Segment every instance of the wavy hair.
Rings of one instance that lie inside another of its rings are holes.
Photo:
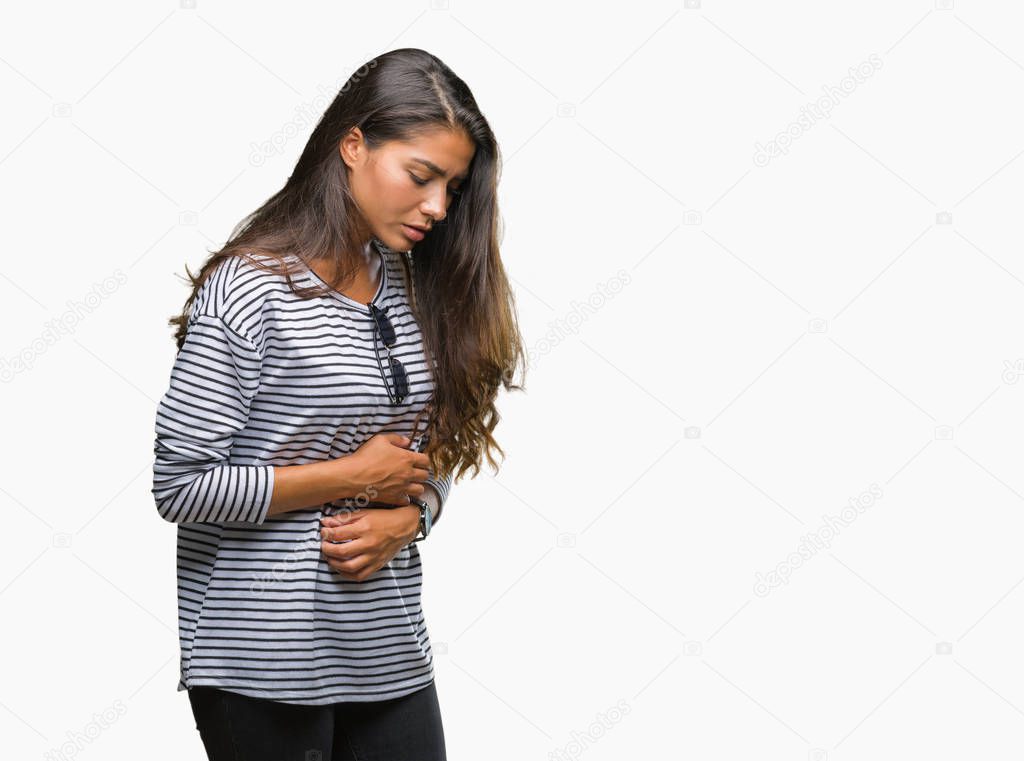
[[[500,385],[507,390],[525,389],[514,381],[517,369],[525,375],[525,355],[509,281],[499,255],[497,189],[500,155],[496,140],[467,85],[440,59],[420,49],[403,47],[377,57],[352,74],[321,117],[284,187],[236,226],[226,244],[207,259],[195,275],[185,266],[192,289],[181,313],[169,319],[178,348],[184,343],[190,312],[198,290],[222,260],[240,255],[255,266],[283,275],[290,289],[303,299],[328,293],[323,285],[301,288],[291,278],[303,265],[285,258],[295,256],[305,262],[324,259],[332,263],[335,276],[330,288],[346,282],[359,271],[367,224],[353,199],[339,148],[342,138],[357,125],[371,150],[391,140],[406,141],[441,127],[464,132],[476,147],[468,172],[446,215],[415,248],[415,262],[403,256],[404,272],[413,297],[412,307],[421,330],[434,388],[432,399],[415,419],[416,432],[426,412],[427,454],[436,475],[452,474],[456,480],[471,468],[478,474],[484,457],[497,472],[492,450],[505,457],[493,434],[500,417],[494,402]]]

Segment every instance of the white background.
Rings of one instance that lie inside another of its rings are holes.
[[[394,47],[425,47],[468,82],[501,143],[503,250],[531,359],[526,392],[502,396],[498,439],[508,455],[500,471],[457,483],[437,531],[424,546],[426,608],[450,759],[946,759],[1020,756],[1024,726],[1024,530],[1020,422],[1024,404],[1024,262],[1021,223],[1024,135],[1024,18],[1014,2],[863,2],[541,3],[199,3],[192,9],[161,2],[15,4],[0,28],[0,185],[4,230],[2,277],[3,546],[0,591],[4,625],[0,722],[4,758],[203,758],[186,695],[179,692],[173,527],[158,518],[150,493],[155,404],[165,390],[174,350],[167,322],[189,292],[178,278],[222,244],[234,225],[283,185],[328,97],[361,64]],[[757,163],[755,153],[793,125],[786,152]],[[832,92],[832,112],[799,126],[801,113]],[[47,345],[46,326],[71,314],[78,322]],[[775,568],[788,570],[787,583],[755,588]],[[276,140],[270,160],[253,161],[253,145]],[[858,65],[871,74],[840,90]]]

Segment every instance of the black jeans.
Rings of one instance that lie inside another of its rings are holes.
[[[443,727],[434,681],[409,695],[382,701],[337,703],[323,706],[302,706],[249,697],[214,687],[196,686],[188,690],[191,706],[209,761],[446,761]]]

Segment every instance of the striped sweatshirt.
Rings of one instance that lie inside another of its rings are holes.
[[[194,686],[212,686],[253,697],[304,705],[375,701],[403,696],[426,686],[433,678],[432,652],[421,602],[421,560],[417,544],[408,544],[385,566],[362,582],[346,580],[328,566],[321,552],[320,517],[359,504],[348,498],[268,517],[276,466],[307,464],[350,454],[375,433],[392,432],[413,436],[412,421],[434,391],[420,333],[409,303],[402,254],[374,240],[372,250],[381,256],[380,281],[372,302],[385,311],[398,334],[392,353],[407,367],[410,392],[400,405],[391,405],[384,378],[394,386],[383,345],[378,343],[385,376],[374,354],[374,323],[367,306],[333,290],[323,296],[299,299],[282,276],[261,270],[238,256],[222,261],[199,288],[190,313],[185,341],[174,361],[167,390],[156,411],[152,493],[159,516],[177,525],[177,593],[181,658],[178,692]],[[437,491],[442,508],[453,481],[430,470],[428,483]],[[293,280],[301,286],[325,284],[307,265]]]

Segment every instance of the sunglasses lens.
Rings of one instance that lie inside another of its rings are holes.
[[[390,365],[394,388],[394,396],[393,403],[399,403],[409,394],[408,378],[403,364],[396,357],[390,357]],[[384,311],[380,309],[374,304],[370,304],[370,310],[382,341],[388,349],[395,345],[397,338],[393,326]],[[377,345],[375,335],[375,351]]]
[[[399,360],[392,358],[391,362],[392,376],[394,380],[396,397],[400,400],[404,398],[408,393],[409,389],[407,375],[404,366]]]
[[[374,315],[383,343],[389,347],[393,346],[396,342],[396,335],[393,326],[385,313],[375,307]]]

